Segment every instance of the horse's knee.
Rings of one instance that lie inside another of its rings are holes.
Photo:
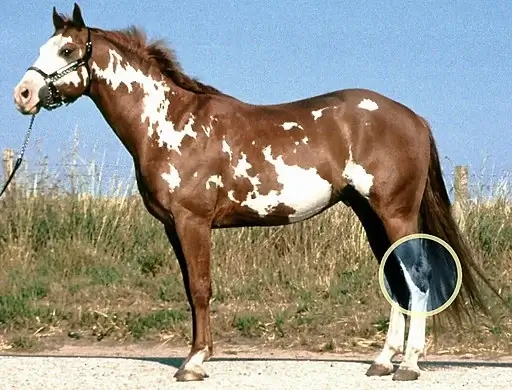
[[[191,281],[191,295],[192,301],[196,307],[207,307],[211,298],[212,294],[211,280],[204,278],[206,279],[201,279],[197,281]]]

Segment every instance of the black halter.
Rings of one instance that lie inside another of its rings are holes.
[[[92,54],[92,44],[90,35],[90,29],[88,29],[88,34],[87,41],[85,45],[85,52],[82,58],[69,63],[49,75],[40,69],[33,66],[29,67],[28,70],[34,70],[43,76],[45,84],[38,92],[39,98],[42,106],[48,110],[52,110],[61,106],[64,102],[64,100],[54,83],[54,82],[72,72],[77,70],[81,65],[85,66],[88,74],[89,82],[85,93],[87,93],[90,87],[91,79],[91,74],[88,62]],[[69,104],[76,99],[69,99],[64,103]]]

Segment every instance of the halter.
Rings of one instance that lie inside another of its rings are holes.
[[[32,66],[27,69],[30,70],[34,70],[44,77],[45,86],[41,87],[38,93],[42,106],[48,110],[52,110],[59,107],[64,103],[68,104],[72,103],[75,99],[65,102],[54,83],[56,81],[70,73],[75,72],[81,65],[85,66],[88,74],[89,80],[86,91],[89,89],[91,81],[91,74],[88,61],[91,57],[92,51],[92,46],[90,29],[88,29],[88,34],[87,41],[85,45],[85,52],[82,58],[69,63],[49,75],[37,67]]]

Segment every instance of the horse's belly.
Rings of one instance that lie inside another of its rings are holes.
[[[331,183],[319,176],[315,169],[306,169],[295,166],[288,166],[286,170],[282,172],[278,172],[279,189],[271,190],[265,194],[261,194],[256,187],[246,196],[248,197],[239,204],[245,206],[258,213],[261,218],[270,217],[287,217],[290,222],[297,222],[308,218],[317,214],[324,209],[330,204],[332,192],[332,187]]]

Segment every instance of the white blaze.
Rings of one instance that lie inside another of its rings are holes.
[[[73,42],[72,37],[64,37],[61,33],[49,39],[44,45],[40,47],[38,59],[34,62],[33,66],[41,70],[47,74],[51,74],[69,63],[69,60],[59,55],[61,49],[67,44]],[[72,84],[77,87],[85,85],[83,81],[87,79],[87,72],[84,67],[81,67],[76,70],[66,75],[54,82],[56,86],[68,84]],[[35,88],[38,89],[44,85],[44,80],[41,74],[33,70],[28,70],[21,82],[29,80],[33,83]],[[82,76],[82,78],[79,77],[79,72]],[[81,50],[78,55],[82,55]]]

